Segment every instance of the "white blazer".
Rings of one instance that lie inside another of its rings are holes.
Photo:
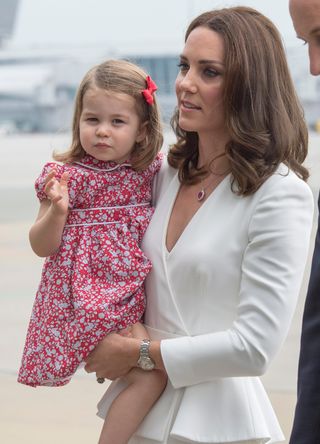
[[[296,304],[306,263],[313,215],[313,198],[309,187],[284,165],[280,166],[275,174],[266,181],[254,195],[242,198],[231,191],[231,175],[227,176],[204,202],[191,220],[172,250],[168,253],[165,242],[168,222],[180,184],[175,170],[165,164],[157,179],[155,194],[156,210],[143,240],[143,248],[154,265],[146,281],[147,303],[145,321],[152,339],[161,339],[161,352],[169,380],[166,390],[141,424],[136,436],[165,444],[170,437],[197,443],[213,443],[259,439],[269,443],[279,442],[284,438],[268,398],[258,376],[263,374],[286,337]],[[112,385],[99,404],[99,415],[104,417],[111,402],[123,387],[122,381]]]

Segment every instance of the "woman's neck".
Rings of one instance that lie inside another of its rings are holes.
[[[209,137],[202,136],[199,140],[198,148],[199,152],[198,163],[198,167],[208,167],[214,166],[214,168],[225,170],[229,168],[229,162],[225,155],[225,151],[226,145],[230,139],[229,136],[218,137],[214,137],[214,141],[212,135],[208,136]]]

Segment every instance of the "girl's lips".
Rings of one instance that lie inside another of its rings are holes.
[[[94,145],[96,146],[94,147],[101,148],[109,148],[112,146],[106,143],[98,143]]]

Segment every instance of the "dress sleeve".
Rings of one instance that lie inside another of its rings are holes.
[[[172,179],[178,171],[170,167],[167,160],[167,155],[163,153],[160,153],[161,157],[161,162],[158,162],[159,168],[156,175],[154,176],[152,184],[152,204],[155,208],[159,200],[160,196],[164,193]]]
[[[151,202],[154,207],[155,194],[155,190],[156,190],[159,173],[163,164],[163,161],[164,157],[163,153],[158,153],[156,157],[152,163],[151,163],[147,169],[147,175],[150,179],[148,180],[151,180]]]
[[[158,153],[156,157],[153,162],[152,162],[148,168],[150,172],[151,176],[154,176],[159,172],[164,158],[164,154],[162,153]]]
[[[300,289],[308,253],[313,212],[313,196],[308,186],[293,174],[263,184],[263,190],[259,190],[259,197],[248,226],[248,242],[243,254],[241,266],[241,279],[236,318],[228,330],[205,334],[198,336],[161,340],[161,350],[164,363],[169,378],[175,388],[189,386],[219,378],[249,376],[258,376],[264,373],[270,362],[281,346],[287,334],[295,308]]]
[[[52,169],[55,169],[57,172],[57,178],[60,178],[64,170],[63,165],[58,164],[54,162],[50,162],[45,164],[42,170],[42,171],[38,177],[35,182],[35,186],[36,194],[39,200],[41,201],[47,198],[47,197],[44,191],[45,185],[45,180],[47,176]]]

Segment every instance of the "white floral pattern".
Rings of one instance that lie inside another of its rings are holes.
[[[54,254],[46,258],[29,325],[18,381],[31,386],[45,385],[52,386],[60,386],[66,384],[87,355],[105,335],[133,324],[142,318],[145,306],[144,280],[151,267],[151,263],[141,250],[139,246],[153,212],[151,205],[151,191],[153,178],[160,168],[162,157],[160,153],[149,167],[141,172],[134,171],[127,163],[119,165],[113,162],[98,161],[87,154],[79,163],[61,165],[53,163],[46,164],[35,185],[39,200],[46,198],[44,191],[44,180],[50,170],[55,167],[58,179],[65,170],[69,172],[69,213],[59,250]]]

